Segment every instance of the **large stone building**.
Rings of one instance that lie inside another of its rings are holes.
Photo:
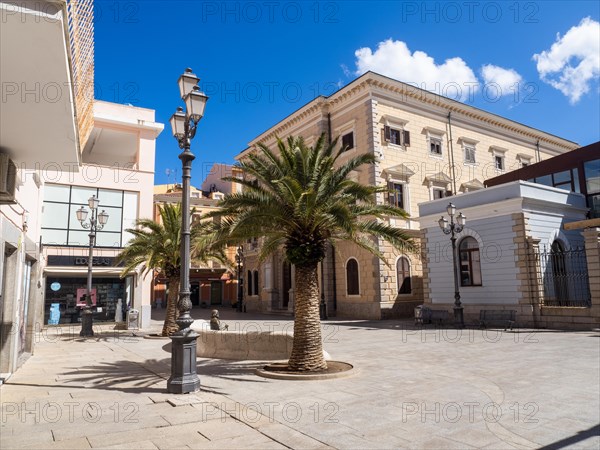
[[[375,165],[361,168],[353,176],[360,182],[390,187],[388,195],[379,194],[378,202],[389,202],[405,209],[412,216],[407,220],[388,219],[392,225],[403,228],[419,241],[419,203],[485,188],[482,181],[494,176],[578,148],[577,144],[550,134],[369,71],[329,97],[318,97],[267,130],[249,143],[249,147],[236,157],[240,161],[260,143],[273,147],[277,137],[300,136],[311,146],[322,132],[332,138],[339,138],[338,145],[349,148],[341,160],[364,152],[376,154],[378,161]],[[329,251],[320,271],[322,296],[327,304],[328,314],[340,317],[375,319],[412,314],[413,307],[424,301],[421,255],[398,253],[381,240],[378,245],[387,258],[382,261],[351,244],[341,243]],[[260,240],[244,246],[246,283],[245,302],[249,310],[284,312],[292,312],[294,292],[293,270],[280,254],[276,254],[259,267],[256,256]]]

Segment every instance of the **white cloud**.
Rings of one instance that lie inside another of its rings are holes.
[[[600,24],[589,17],[582,20],[578,25],[573,27],[562,37],[558,33],[555,41],[549,50],[545,50],[538,54],[534,54],[533,58],[537,63],[537,69],[541,79],[566,95],[572,104],[576,103],[582,95],[588,92],[592,81],[600,76]]]
[[[379,43],[377,49],[373,52],[369,47],[361,48],[355,51],[357,69],[355,74],[360,75],[370,70],[431,91],[459,100],[464,100],[474,92],[478,91],[478,81],[474,73],[460,57],[456,57],[445,60],[442,64],[436,64],[433,58],[421,51],[411,52],[405,42],[389,39]]]
[[[481,73],[485,85],[487,85],[489,90],[493,86],[498,91],[496,95],[500,96],[512,95],[519,90],[519,85],[522,81],[521,75],[513,69],[507,69],[490,64],[482,66]]]

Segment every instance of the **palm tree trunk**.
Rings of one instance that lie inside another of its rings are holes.
[[[179,278],[170,278],[168,282],[168,288],[167,309],[162,332],[162,336],[169,336],[178,331],[179,328],[176,322],[178,315],[179,286]]]
[[[323,356],[319,307],[319,292],[317,272],[318,263],[311,263],[306,265],[295,267],[295,279],[297,288],[294,307],[295,313],[293,346],[288,365],[291,369],[299,371],[314,371],[328,368]]]

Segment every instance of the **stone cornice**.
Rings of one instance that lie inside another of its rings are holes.
[[[340,108],[345,103],[354,99],[368,90],[373,94],[377,90],[390,93],[393,97],[398,96],[402,97],[401,102],[408,106],[422,109],[426,108],[429,115],[434,114],[446,120],[448,113],[452,113],[452,120],[469,124],[477,128],[481,128],[503,134],[512,134],[525,141],[539,142],[548,146],[550,151],[557,154],[578,148],[578,144],[573,142],[483,110],[384,76],[373,72],[367,72],[341,89],[327,97],[317,97],[251,141],[248,148],[239,154],[235,159],[240,159],[258,143],[268,141],[276,136],[283,136],[304,120],[312,118],[319,112],[321,116]]]

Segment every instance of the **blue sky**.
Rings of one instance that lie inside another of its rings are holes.
[[[186,67],[193,68],[210,99],[191,148],[197,158],[194,164],[192,184],[199,186],[213,162],[233,163],[235,155],[244,149],[250,140],[316,96],[327,95],[356,78],[360,72],[369,69],[430,89],[489,111],[585,145],[600,140],[600,116],[598,60],[600,56],[599,3],[595,1],[489,2],[364,2],[360,1],[338,2],[255,1],[242,2],[196,1],[127,1],[97,0],[95,34],[96,98],[155,109],[158,121],[166,125],[156,144],[156,184],[173,182],[175,176],[167,177],[166,169],[177,169],[176,176],[181,177],[179,150],[170,130],[168,119],[180,103],[176,80]]]

